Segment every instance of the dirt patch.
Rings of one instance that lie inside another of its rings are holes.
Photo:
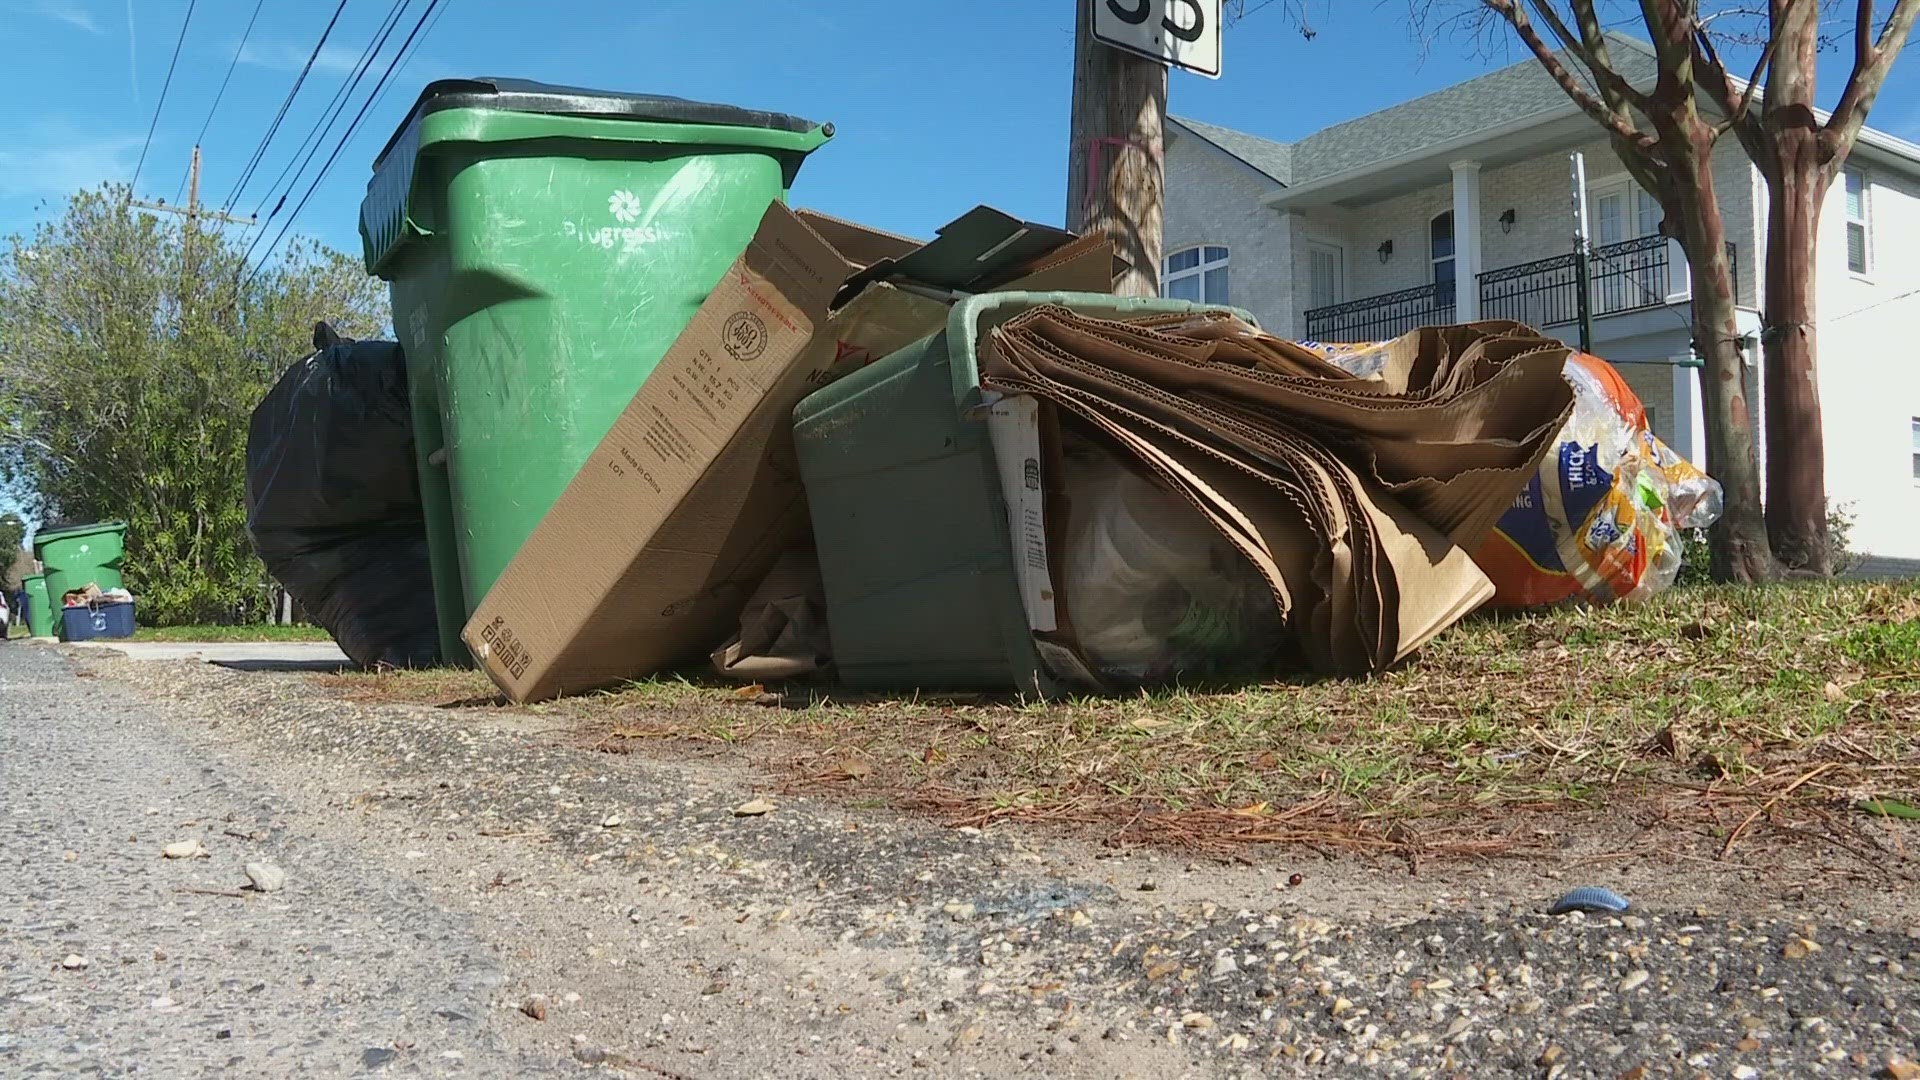
[[[872,697],[817,687],[736,687],[697,677],[666,678],[525,709],[598,751],[735,757],[772,775],[786,789],[931,815],[952,824],[1029,823],[1059,827],[1112,844],[1147,843],[1227,856],[1250,844],[1311,845],[1419,859],[1539,852],[1569,827],[1615,834],[1622,845],[1667,844],[1683,856],[1737,861],[1759,846],[1812,843],[1854,873],[1911,875],[1914,869],[1901,810],[1920,801],[1920,586],[1851,583],[1757,589],[1679,591],[1645,607],[1476,619],[1446,634],[1413,663],[1368,682],[1323,681],[1210,691],[1183,689],[1045,705],[985,697]],[[506,709],[477,672],[328,676],[322,685],[357,701]]]

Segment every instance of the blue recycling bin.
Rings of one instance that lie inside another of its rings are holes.
[[[123,639],[133,637],[136,627],[134,602],[129,601],[67,607],[63,609],[62,636],[67,642],[80,642],[97,639]]]

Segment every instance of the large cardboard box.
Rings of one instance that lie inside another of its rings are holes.
[[[512,700],[523,702],[608,686],[701,660],[736,628],[742,607],[782,552],[807,541],[809,522],[793,449],[791,417],[795,405],[813,389],[938,329],[956,296],[996,288],[1105,292],[1122,268],[1108,242],[1082,239],[981,207],[945,227],[926,245],[775,204],[766,214],[756,235],[477,609],[462,635],[481,666]]]

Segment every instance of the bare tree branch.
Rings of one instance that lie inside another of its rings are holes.
[[[1868,66],[1873,56],[1873,18],[1876,0],[1857,0],[1855,31],[1855,70]]]
[[[1872,40],[1871,14],[1873,5],[1871,0],[1860,0],[1868,12],[1863,28],[1856,25],[1856,62],[1843,93],[1821,135],[1821,148],[1828,180],[1836,173],[1849,153],[1894,62],[1902,50],[1920,14],[1920,0],[1898,0],[1882,28],[1877,40]]]
[[[1642,16],[1653,42],[1659,63],[1659,77],[1654,94],[1665,97],[1683,92],[1691,93],[1693,80],[1692,68],[1694,35],[1691,31],[1695,15],[1692,0],[1640,0]]]
[[[1600,67],[1608,71],[1615,71],[1610,48],[1592,0],[1575,0],[1572,6],[1586,50]],[[1625,103],[1624,98],[1608,97],[1608,104],[1617,111],[1621,111]],[[1603,94],[1608,93],[1608,84],[1600,83]]]
[[[1697,81],[1713,95],[1714,102],[1730,119],[1742,112],[1732,84],[1731,77],[1712,40],[1704,26],[1696,26],[1693,47]]]
[[[1771,64],[1777,45],[1777,39],[1770,35],[1747,81],[1747,87],[1736,110],[1731,118],[1736,119],[1747,117],[1765,72]]]
[[[1487,7],[1505,19],[1543,67],[1575,104],[1613,135],[1643,152],[1652,145],[1652,137],[1638,129],[1629,114],[1611,109],[1581,85],[1535,28],[1522,7],[1514,0],[1481,0]]]
[[[1549,0],[1528,0],[1529,4],[1549,28],[1565,50],[1575,56],[1590,73],[1606,104],[1612,112],[1624,115],[1629,105],[1645,110],[1646,96],[1620,75],[1613,66],[1592,0],[1569,0],[1569,4],[1582,28],[1581,36],[1575,36]]]
[[[1226,0],[1224,15],[1227,25],[1236,25],[1249,17],[1277,4],[1281,6],[1281,16],[1291,22],[1304,39],[1311,41],[1319,35],[1310,19],[1308,7],[1318,0]]]
[[[1763,74],[1771,63],[1778,38],[1769,36],[1743,92],[1736,98],[1736,90],[1726,66],[1703,24],[1696,27],[1694,43],[1694,64],[1697,81],[1711,93],[1725,118],[1716,131],[1716,137],[1733,131],[1757,162],[1765,152],[1765,127],[1750,109],[1760,88]]]

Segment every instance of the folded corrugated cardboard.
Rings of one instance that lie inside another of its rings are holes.
[[[1571,390],[1559,376],[1566,348],[1508,323],[1424,332],[1383,347],[1373,372],[1358,378],[1310,353],[1220,316],[1119,321],[1088,318],[1059,308],[1037,308],[994,330],[983,358],[982,376],[994,388],[1049,400],[1133,455],[1197,508],[1264,576],[1297,643],[1315,668],[1342,675],[1378,670],[1397,662],[1492,597],[1492,588],[1467,553],[1518,494],[1572,405]]]
[[[1065,312],[1061,318],[1034,318],[1021,325],[1050,343],[1101,366],[1086,376],[1096,386],[1109,372],[1139,379],[1193,407],[1196,416],[1231,417],[1256,428],[1269,419],[1316,435],[1337,450],[1354,450],[1354,465],[1459,544],[1473,546],[1483,539],[1551,444],[1571,407],[1571,391],[1560,374],[1568,349],[1556,340],[1514,332],[1491,338],[1467,328],[1421,331],[1393,344],[1388,353],[1426,355],[1430,362],[1410,365],[1418,379],[1396,393],[1356,392],[1351,381],[1279,372],[1218,357],[1222,353],[1283,344],[1246,326],[1237,341],[1222,340],[1211,330],[1200,341],[1143,326],[1084,319]]]
[[[754,239],[674,344],[595,452],[476,609],[462,636],[485,671],[514,701],[528,701],[612,685],[704,658],[740,627],[741,610],[783,553],[805,545],[809,525],[792,442],[791,410],[811,390],[931,332],[945,320],[949,303],[941,292],[868,274],[864,287],[850,294],[845,284],[864,270],[793,211],[770,207]],[[1110,245],[1083,246],[1063,234],[1047,245],[1000,244],[1026,227],[1000,214],[1007,235],[996,237],[977,211],[966,228],[927,245],[932,266],[972,261],[978,275],[1030,272],[1022,288],[1101,291],[1112,286],[1114,259]],[[903,240],[836,221],[828,229],[862,259],[904,261]]]

